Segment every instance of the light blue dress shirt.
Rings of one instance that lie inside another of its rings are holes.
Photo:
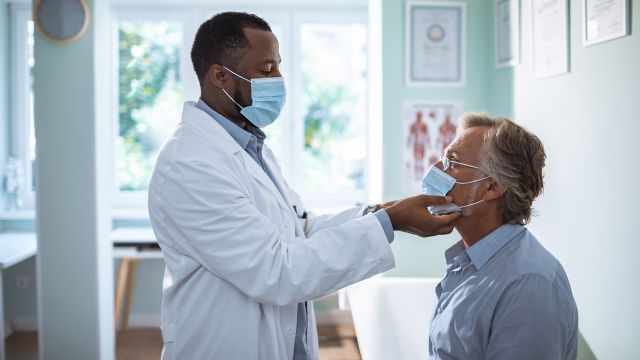
[[[243,129],[214,110],[200,99],[194,106],[205,112],[209,115],[228,132],[231,137],[257,162],[269,177],[282,195],[284,189],[280,189],[271,171],[263,159],[262,152],[266,136],[258,127],[248,127],[249,131]],[[308,358],[307,335],[308,316],[307,309],[307,303],[298,303],[297,320],[297,324],[294,347],[294,353],[293,360],[305,360]],[[390,244],[394,238],[394,234],[391,221],[386,211],[383,209],[374,213],[381,224],[388,240]]]
[[[430,324],[429,345],[429,359],[466,359],[517,360],[577,359],[578,316],[576,306],[567,277],[562,266],[537,240],[523,225],[505,224],[466,250],[461,240],[445,252],[447,267],[446,277],[436,286],[437,301]]]

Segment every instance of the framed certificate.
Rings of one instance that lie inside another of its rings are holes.
[[[406,4],[406,17],[405,78],[407,86],[448,86],[461,87],[465,85],[465,3],[453,1],[440,1],[408,0]]]
[[[519,0],[495,0],[495,47],[496,67],[503,67],[517,65],[519,62]]]
[[[540,79],[566,73],[569,71],[568,48],[568,0],[531,0],[531,14],[532,74],[533,79]]]
[[[583,45],[588,46],[626,36],[630,34],[629,4],[629,0],[583,0],[584,21],[583,22]]]

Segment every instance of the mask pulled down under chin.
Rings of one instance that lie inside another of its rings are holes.
[[[462,208],[459,206],[455,204],[451,203],[448,204],[439,206],[430,206],[427,208],[430,213],[434,215],[442,215],[449,214],[457,212],[462,212]]]
[[[425,174],[422,181],[422,192],[427,195],[438,196],[445,196],[453,187],[457,183],[456,179],[447,174],[436,166],[432,165]],[[483,198],[482,200],[469,204],[461,206],[451,203],[445,205],[431,206],[427,208],[430,213],[434,215],[440,215],[449,214],[457,212],[462,212],[464,208],[470,207],[478,204],[484,201]],[[462,184],[468,184],[479,181],[485,179],[483,178]]]
[[[422,192],[427,195],[438,196],[445,196],[455,184],[456,180],[435,166],[433,164],[425,174],[422,180]],[[428,206],[428,211],[434,215],[442,215],[462,211],[458,205],[451,203],[439,206]]]

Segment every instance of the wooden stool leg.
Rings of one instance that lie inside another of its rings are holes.
[[[130,268],[128,274],[126,295],[125,312],[122,328],[123,332],[127,328],[129,319],[131,304],[132,296],[135,283],[135,279],[137,264],[137,260],[133,259],[130,262]]]
[[[129,271],[130,260],[123,258],[120,262],[118,273],[118,277],[116,293],[115,306],[115,317],[114,322],[116,331],[120,330],[119,329],[119,321],[121,317],[122,305],[123,298],[124,294]]]

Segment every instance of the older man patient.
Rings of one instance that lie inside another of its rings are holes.
[[[576,359],[577,351],[578,314],[568,279],[560,263],[539,242],[525,226],[531,220],[533,200],[543,191],[543,169],[546,157],[542,143],[536,136],[507,119],[490,117],[483,114],[468,113],[463,116],[461,132],[447,149],[442,160],[428,171],[423,182],[427,193],[452,196],[455,208],[448,210],[463,212],[454,226],[463,238],[445,252],[447,275],[436,287],[437,300],[430,326],[429,351],[430,359]]]

